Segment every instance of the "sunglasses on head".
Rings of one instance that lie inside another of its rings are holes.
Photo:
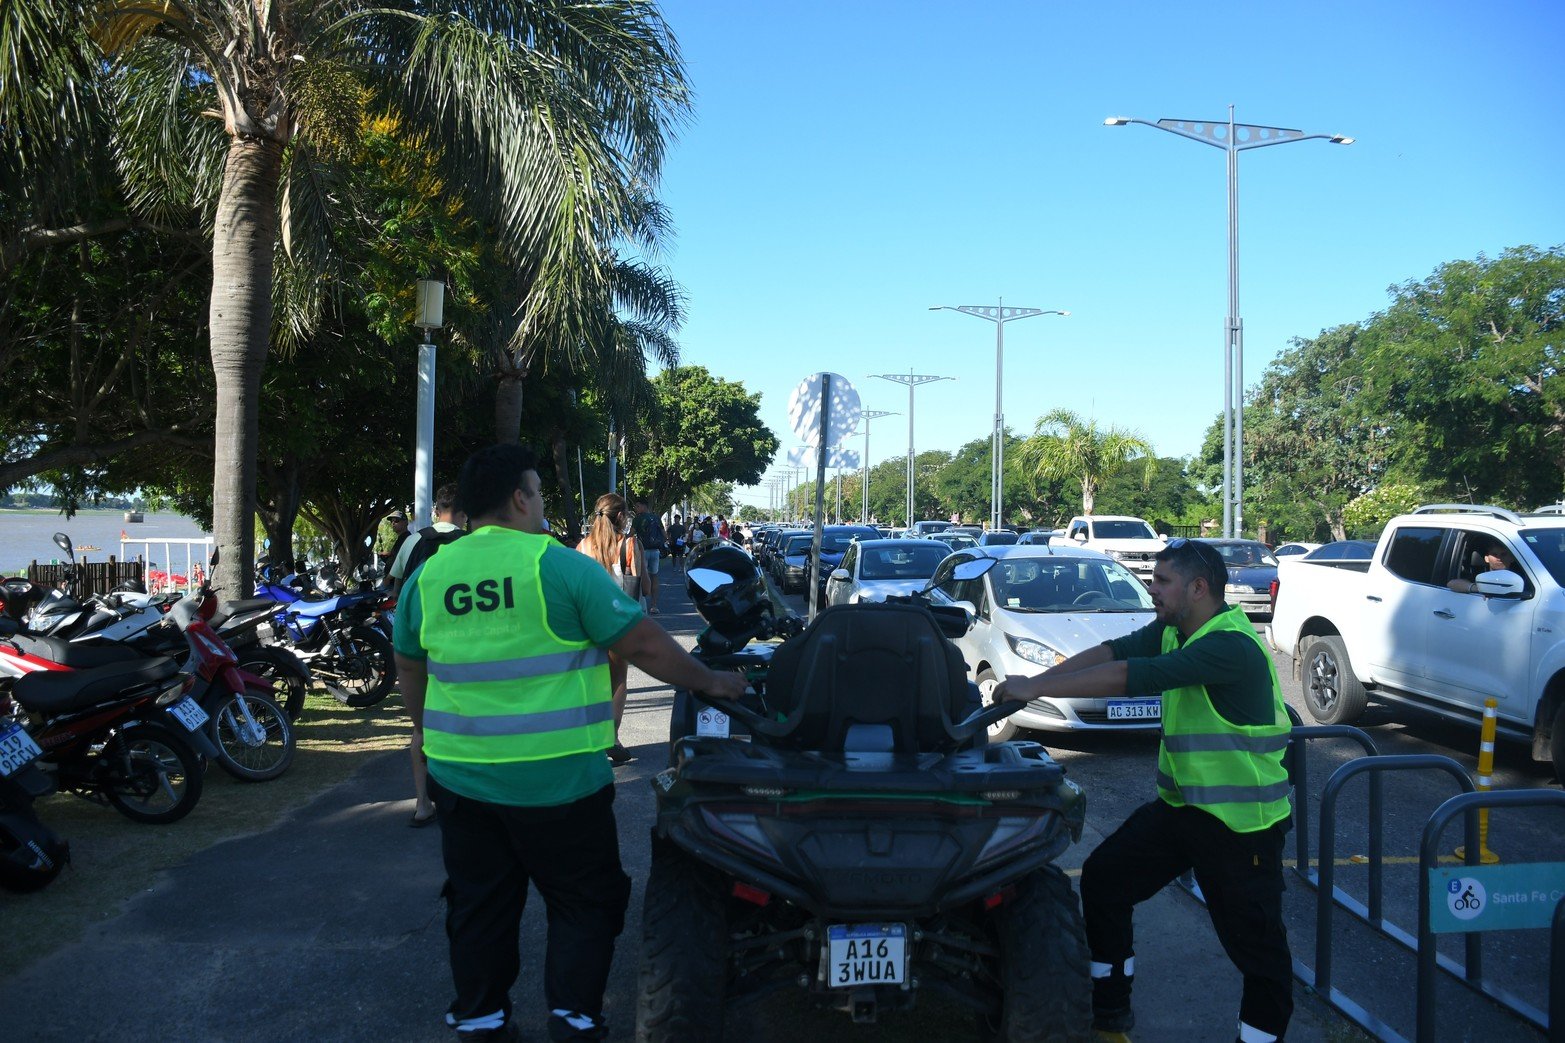
[[[1212,546],[1192,538],[1178,537],[1167,541],[1166,546],[1167,550],[1178,552],[1185,551],[1192,553],[1210,567],[1214,568],[1226,574],[1227,566],[1220,553]]]

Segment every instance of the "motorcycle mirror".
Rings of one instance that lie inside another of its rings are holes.
[[[74,550],[69,537],[65,534],[57,531],[52,538],[55,545],[68,554],[74,559]]]
[[[711,569],[693,568],[688,571],[687,578],[705,592],[709,594],[733,582],[733,577],[725,572]]]
[[[220,553],[218,549],[214,547],[214,549],[209,559],[209,568],[215,567],[219,563]]]
[[[364,539],[364,546],[367,548],[373,548],[374,544],[374,535],[366,535]]]

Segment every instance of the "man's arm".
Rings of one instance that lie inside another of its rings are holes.
[[[1127,686],[1127,662],[1113,660],[1107,646],[1099,645],[1070,658],[1041,674],[1030,677],[1008,677],[998,685],[993,694],[994,701],[1029,701],[1040,697],[1063,698],[1101,697],[1125,694]]]
[[[427,669],[425,660],[409,658],[397,652],[395,659],[398,672],[398,680],[403,702],[415,729],[421,731],[427,686]]]
[[[610,647],[611,651],[663,682],[701,692],[715,698],[738,699],[745,691],[745,681],[739,673],[714,671],[691,656],[658,624],[646,618],[642,619]]]

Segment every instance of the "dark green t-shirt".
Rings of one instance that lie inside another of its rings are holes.
[[[442,786],[462,796],[490,803],[531,807],[556,806],[576,801],[614,782],[611,764],[602,752],[589,752],[538,761],[479,764],[429,759],[429,771]],[[645,616],[638,603],[625,594],[599,562],[554,542],[540,558],[539,571],[550,628],[564,641],[588,641],[601,648],[614,644]],[[399,595],[394,632],[394,649],[406,658],[424,660],[428,654],[419,643],[422,614],[416,588],[424,570],[420,567],[407,579]]]
[[[1268,655],[1247,634],[1231,631],[1215,631],[1165,654],[1161,652],[1165,624],[1155,621],[1145,627],[1106,643],[1116,661],[1123,660],[1127,665],[1127,692],[1155,692],[1193,685],[1205,686],[1215,710],[1230,723],[1243,726],[1269,725],[1275,720]],[[1226,611],[1243,612],[1239,606],[1228,606]]]

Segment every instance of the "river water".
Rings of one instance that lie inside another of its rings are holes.
[[[195,520],[173,513],[147,513],[143,523],[126,523],[121,510],[82,510],[69,520],[55,510],[0,510],[0,575],[19,575],[31,561],[48,562],[64,558],[51,539],[56,531],[65,533],[77,549],[77,560],[105,561],[110,554],[131,559],[142,553],[157,564],[171,562],[182,572],[186,559],[186,548],[181,541],[209,536]],[[132,540],[174,540],[170,545],[155,541],[149,549],[135,542],[121,548],[122,535]],[[192,562],[204,561],[208,553],[194,548],[190,552]]]

